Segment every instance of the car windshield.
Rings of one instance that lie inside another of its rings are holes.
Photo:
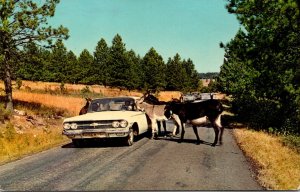
[[[88,111],[89,113],[93,112],[110,111],[120,111],[124,110],[128,111],[132,111],[136,110],[135,103],[134,99],[132,98],[125,97],[123,98],[105,98],[92,100],[91,105],[90,103]]]

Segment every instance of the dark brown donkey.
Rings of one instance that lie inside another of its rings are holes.
[[[87,113],[88,109],[89,106],[92,100],[91,98],[84,98],[86,99],[86,103],[84,107],[82,107],[79,113],[79,115],[82,115]]]
[[[197,143],[200,144],[200,139],[198,135],[197,126],[207,122],[208,119],[212,124],[215,134],[215,139],[211,146],[215,146],[219,140],[220,144],[222,144],[222,137],[224,129],[221,124],[221,114],[223,110],[222,104],[218,100],[210,99],[211,100],[200,101],[202,102],[183,103],[171,102],[166,105],[165,110],[165,115],[168,119],[174,114],[178,115],[180,120],[179,124],[182,129],[180,142],[182,141],[184,136],[185,130],[185,124],[189,121],[192,125],[195,134],[197,138]]]

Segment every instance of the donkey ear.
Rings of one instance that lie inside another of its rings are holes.
[[[149,93],[148,89],[143,95],[142,97],[146,98],[149,94]]]

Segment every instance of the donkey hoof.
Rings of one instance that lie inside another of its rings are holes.
[[[215,147],[216,145],[216,143],[214,143],[210,146]]]

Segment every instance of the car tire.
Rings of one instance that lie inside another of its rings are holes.
[[[130,129],[129,132],[128,136],[126,138],[126,144],[129,146],[133,145],[134,141],[134,133],[133,129]]]

